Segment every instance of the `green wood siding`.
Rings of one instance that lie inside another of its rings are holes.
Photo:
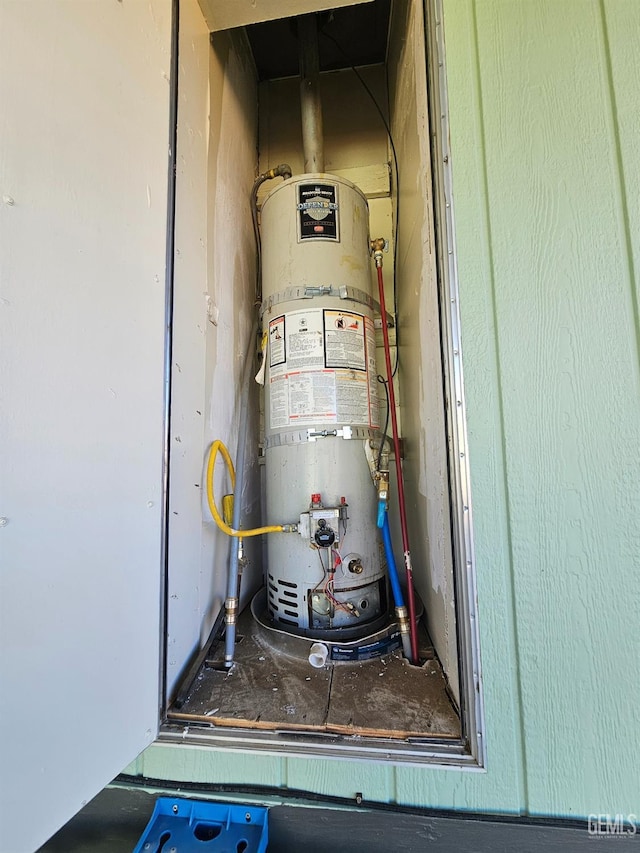
[[[637,137],[640,112],[640,3],[634,0],[444,0],[444,12],[458,262],[486,716],[487,771],[477,772],[250,756],[188,748],[153,746],[130,769],[149,776],[185,780],[267,784],[347,796],[363,791],[365,799],[475,810],[585,816],[592,812],[640,812],[637,734],[640,712],[639,649],[640,447],[637,268],[640,263],[640,157]]]
[[[476,228],[487,248],[480,262],[471,259],[462,233],[458,234],[465,365],[485,365],[498,407],[514,618],[515,642],[512,663],[516,666],[520,711],[524,806],[529,812],[559,814],[637,810],[637,758],[638,688],[632,672],[638,659],[638,494],[640,422],[636,299],[634,295],[633,254],[638,248],[638,232],[629,226],[629,198],[637,205],[638,153],[630,138],[630,116],[639,109],[638,62],[630,47],[640,23],[638,3],[532,2],[448,3],[456,18],[447,18],[456,211],[458,222]],[[472,474],[481,465],[486,443],[475,434],[474,419],[486,404],[471,376],[467,375]],[[455,169],[466,161],[483,201],[481,210],[471,206],[471,195]],[[474,479],[474,506],[477,528],[484,528],[484,508],[492,496]],[[461,51],[454,35],[460,18],[471,29],[472,50]],[[491,309],[486,324],[474,316],[474,301],[482,289]],[[485,668],[510,665],[503,656],[485,648]],[[479,573],[484,571],[491,557],[483,548],[478,554]],[[472,94],[457,70],[468,63]],[[480,617],[493,605],[483,598]]]

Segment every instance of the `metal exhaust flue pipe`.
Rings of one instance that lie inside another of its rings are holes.
[[[304,166],[306,173],[324,172],[323,127],[320,88],[319,56],[317,22],[315,13],[297,17],[299,44],[300,86]]]

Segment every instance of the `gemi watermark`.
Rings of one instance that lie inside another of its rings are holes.
[[[596,837],[625,838],[630,838],[635,836],[639,832],[638,819],[635,814],[628,814],[618,813],[616,814],[589,814],[587,820],[587,828],[589,836]]]

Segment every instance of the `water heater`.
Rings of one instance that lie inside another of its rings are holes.
[[[267,536],[267,608],[273,623],[289,633],[325,639],[350,639],[365,636],[385,621],[387,610],[387,585],[384,555],[376,523],[377,497],[364,447],[380,441],[374,317],[368,225],[368,205],[362,192],[346,179],[322,173],[301,175],[284,181],[267,196],[262,206],[262,323],[266,333],[265,428],[266,524],[277,523],[283,518],[299,521],[298,535]]]

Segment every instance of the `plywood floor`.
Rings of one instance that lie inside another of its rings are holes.
[[[321,669],[314,669],[307,660],[273,648],[247,609],[239,618],[235,668],[229,672],[214,668],[212,661],[223,656],[222,651],[213,647],[207,663],[203,664],[180,710],[169,712],[169,719],[207,722],[220,726],[243,726],[256,729],[289,729],[402,739],[409,737],[457,739],[461,736],[459,719],[446,691],[446,684],[439,662],[433,657],[419,667],[409,665],[398,650],[371,661],[335,664]]]

